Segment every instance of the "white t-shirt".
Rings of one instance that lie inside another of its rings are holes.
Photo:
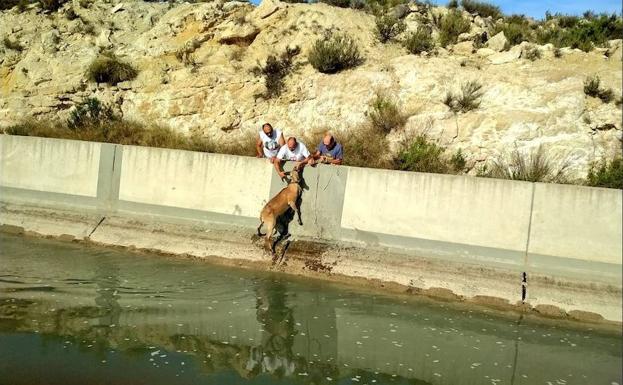
[[[281,138],[282,132],[278,129],[273,129],[272,137],[270,137],[262,130],[259,131],[259,136],[262,142],[263,146],[263,153],[266,158],[271,158],[276,156],[280,148],[279,141],[280,136]]]
[[[278,151],[277,158],[282,160],[297,161],[301,161],[309,157],[310,153],[304,144],[298,141],[296,147],[293,152],[289,148],[287,144],[283,145]]]

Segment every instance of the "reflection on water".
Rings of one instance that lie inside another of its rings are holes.
[[[125,254],[103,249],[2,235],[0,254],[0,384],[296,384],[621,384],[621,337],[535,324],[519,319],[502,318],[489,314],[448,308],[444,303],[404,302],[369,294],[363,294],[270,274],[246,272],[212,266],[201,262]]]

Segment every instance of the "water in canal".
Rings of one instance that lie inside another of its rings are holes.
[[[81,245],[0,235],[0,384],[24,385],[45,384],[169,384],[440,384],[457,385],[490,384],[595,384],[621,384],[621,335],[546,325],[480,311],[460,309],[448,304],[392,297],[335,287],[320,282],[292,279],[282,275],[237,270],[209,265],[204,262],[134,254]]]

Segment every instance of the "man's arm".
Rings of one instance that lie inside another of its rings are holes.
[[[283,178],[287,175],[285,173],[283,170],[283,161],[277,157],[276,157],[273,162],[275,169],[280,177]]]
[[[258,134],[256,142],[256,150],[257,154],[255,155],[259,158],[261,158],[264,156],[263,151],[263,144]]]
[[[285,146],[282,146],[278,152],[276,157],[273,160],[273,162],[275,169],[280,177],[283,178],[285,177],[285,173],[283,170],[283,160],[282,160],[285,156]]]
[[[278,142],[280,146],[286,145],[285,144],[285,140],[283,134],[283,132],[281,132],[279,139],[278,137]]]

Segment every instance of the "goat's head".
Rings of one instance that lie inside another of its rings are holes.
[[[289,173],[290,179],[290,183],[299,183],[301,179],[299,170],[295,169],[294,169]]]

